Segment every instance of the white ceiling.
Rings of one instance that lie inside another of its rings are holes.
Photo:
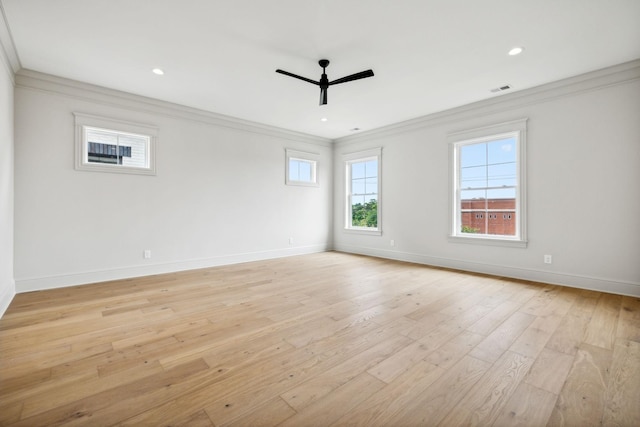
[[[571,76],[640,58],[640,0],[112,0],[0,0],[22,68],[29,69],[331,139],[355,133],[352,128],[368,130],[496,96],[489,90],[510,83],[513,92]],[[331,80],[371,68],[376,76],[328,88],[328,105],[318,106],[319,87],[274,72],[278,68],[319,81],[321,71],[317,60],[324,58],[332,61],[326,72]],[[526,50],[519,56],[506,55],[513,46],[523,46]],[[151,70],[157,66],[166,71],[164,76],[153,75]]]

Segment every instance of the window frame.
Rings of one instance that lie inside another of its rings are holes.
[[[156,158],[157,150],[158,128],[153,126],[86,114],[74,112],[75,122],[75,170],[101,172],[148,175],[156,175]],[[118,164],[96,163],[88,162],[88,151],[87,130],[94,129],[125,136],[129,135],[140,136],[148,138],[147,149],[147,159],[148,167],[137,167]]]
[[[319,187],[319,154],[290,149],[285,149],[285,184],[288,185],[302,186]],[[312,180],[310,181],[294,180],[290,179],[290,169],[292,160],[306,162],[311,165],[311,174]]]
[[[343,168],[345,175],[345,199],[345,209],[344,232],[372,235],[382,235],[382,184],[382,147],[361,151],[343,155]],[[373,160],[374,158],[377,162],[377,227],[373,228],[367,227],[359,227],[351,225],[352,213],[352,195],[351,188],[352,184],[351,173],[351,164]]]
[[[527,117],[516,120],[449,134],[447,138],[449,149],[449,163],[450,167],[449,190],[450,199],[449,220],[450,225],[448,238],[450,242],[525,248],[527,244],[527,212],[526,157],[526,143]],[[465,233],[461,232],[462,221],[461,217],[460,158],[460,147],[475,144],[486,143],[514,136],[516,140],[516,194],[515,213],[515,236]]]

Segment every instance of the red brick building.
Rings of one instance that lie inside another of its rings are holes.
[[[515,235],[516,231],[516,226],[515,199],[472,199],[468,200],[461,200],[461,225],[464,232],[484,234],[507,235]]]

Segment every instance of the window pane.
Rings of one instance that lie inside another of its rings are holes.
[[[90,128],[86,128],[86,137],[88,142],[94,142],[103,144],[107,144],[116,145],[117,143],[117,135],[113,133],[107,132],[97,129]]]
[[[461,183],[460,188],[483,188],[487,186],[487,170],[485,166],[475,166],[471,167],[466,167],[461,169]]]
[[[119,138],[119,144],[124,146],[131,147],[131,156],[122,158],[122,165],[127,166],[144,168],[149,166],[149,157],[148,153],[149,139],[146,137],[142,137],[126,135]]]
[[[316,169],[317,161],[300,158],[292,157],[287,149],[287,161],[288,169],[287,184],[295,184],[312,185],[317,184]]]
[[[292,159],[290,159],[289,164],[289,180],[294,181],[299,181],[300,177],[299,170],[299,161]]]
[[[372,160],[365,163],[365,173],[366,177],[377,177],[377,160]]]
[[[377,196],[372,197],[370,196],[358,196],[352,199],[352,226],[356,227],[377,228]]]
[[[514,137],[503,139],[490,142],[487,144],[488,162],[489,164],[493,164],[509,162],[516,162],[516,146],[515,148],[516,141]]]
[[[103,131],[98,129],[86,128],[87,158],[87,162],[91,163],[114,164],[118,164],[118,159],[116,155],[117,139],[117,135],[113,133]]]
[[[479,199],[484,200],[486,197],[486,190],[464,190],[460,192],[460,199],[462,200],[466,200]]]
[[[487,199],[487,208],[490,210],[494,210],[515,211],[516,207],[515,198],[508,198],[504,199]]]
[[[511,186],[517,186],[517,179],[516,162],[513,163],[505,163],[493,165],[488,165],[488,187]]]
[[[366,194],[365,179],[363,178],[359,179],[356,179],[352,180],[352,186],[351,190],[352,194]]]
[[[301,181],[310,182],[312,181],[311,170],[311,164],[308,162],[302,161],[298,161],[299,167],[299,180]]]
[[[516,188],[505,188],[503,189],[495,189],[487,190],[487,200],[494,200],[498,199],[503,200],[511,200],[515,201],[516,193]]]
[[[486,163],[486,144],[482,143],[477,144],[465,145],[460,146],[460,166],[463,168],[467,167],[485,165]]]
[[[365,190],[367,194],[377,194],[378,190],[378,182],[377,178],[367,178],[366,181],[365,186]]]
[[[365,177],[365,164],[362,162],[358,162],[356,163],[352,163],[351,166],[351,177],[352,179],[363,178]]]

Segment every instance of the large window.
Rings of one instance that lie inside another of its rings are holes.
[[[461,133],[450,136],[452,159],[453,202],[451,236],[477,242],[505,242],[509,244],[522,245],[526,243],[525,218],[524,164],[526,119]]]
[[[380,215],[381,211],[380,192],[381,150],[380,148],[363,152],[350,154],[345,156],[346,198],[345,228],[349,230],[368,232],[380,234],[381,230]]]
[[[318,154],[309,153],[287,149],[286,152],[286,184],[291,185],[319,186],[318,173]]]
[[[155,148],[157,129],[143,125],[75,113],[76,127],[76,169],[109,172],[118,172],[155,175]]]

